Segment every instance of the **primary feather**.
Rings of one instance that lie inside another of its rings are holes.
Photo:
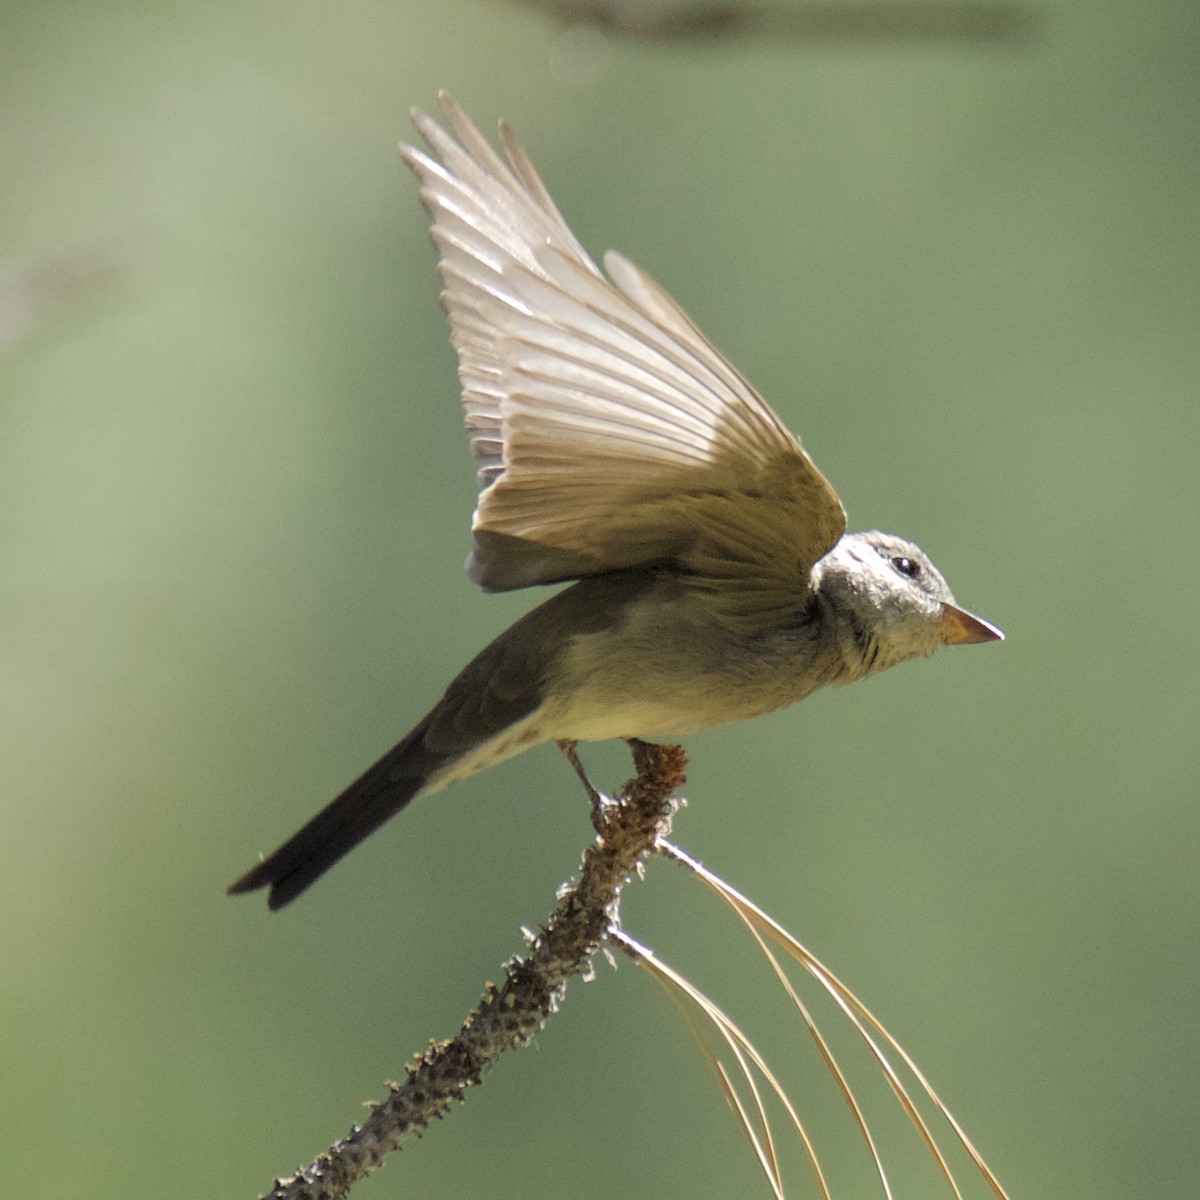
[[[735,574],[749,583],[743,596],[727,595],[726,603],[768,618],[807,590],[811,568],[845,531],[845,516],[835,492],[770,407],[703,335],[673,299],[639,267],[612,251],[606,257],[607,279],[570,232],[527,156],[506,126],[501,128],[508,161],[498,155],[452,99],[443,94],[441,103],[457,140],[420,111],[413,119],[440,161],[407,145],[400,150],[422,182],[421,197],[433,218],[452,342],[458,353],[463,402],[481,486],[473,521],[472,578],[491,591],[668,562],[719,582]]]

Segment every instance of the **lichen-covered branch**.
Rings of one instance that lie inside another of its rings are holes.
[[[641,861],[654,850],[657,837],[668,835],[675,791],[684,781],[685,756],[682,748],[630,741],[638,777],[629,781],[614,800],[604,802],[593,810],[598,839],[585,851],[578,881],[562,889],[553,913],[532,939],[526,952],[506,965],[504,982],[498,987],[488,984],[481,1000],[454,1038],[416,1055],[404,1082],[388,1084],[389,1096],[373,1107],[369,1117],[309,1166],[290,1178],[276,1180],[269,1200],[335,1200],[346,1195],[357,1180],[381,1166],[385,1157],[422,1132],[433,1118],[441,1117],[506,1051],[527,1044],[560,1002],[568,979],[584,970],[610,928],[617,924],[621,889]]]

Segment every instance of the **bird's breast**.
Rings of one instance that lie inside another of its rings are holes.
[[[652,589],[634,599],[611,625],[572,638],[557,662],[543,715],[557,737],[592,740],[634,736],[647,739],[675,737],[727,722],[754,718],[790,704],[834,679],[841,657],[818,624],[749,635],[718,619],[705,605],[703,593],[674,586]]]

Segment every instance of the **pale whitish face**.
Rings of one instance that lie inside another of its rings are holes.
[[[893,535],[873,531],[846,535],[821,563],[822,590],[848,609],[854,620],[868,631],[879,645],[878,656],[871,669],[880,669],[910,658],[932,654],[942,644],[944,603],[954,604],[954,598],[941,574],[917,546]]]

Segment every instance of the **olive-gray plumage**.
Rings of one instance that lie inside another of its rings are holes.
[[[287,903],[409,801],[545,741],[671,737],[776,710],[824,686],[847,683],[949,644],[999,639],[1000,631],[957,607],[942,577],[916,546],[881,532],[846,534],[841,501],[795,437],[666,293],[638,267],[610,251],[606,278],[575,240],[522,149],[502,125],[507,161],[499,157],[452,99],[442,95],[443,107],[457,140],[422,113],[413,114],[435,157],[402,146],[430,213],[481,491],[474,518],[470,576],[488,591],[577,580],[503,632],[458,675],[429,714],[399,743],[283,845],[231,885],[233,893],[269,886],[272,909]]]

